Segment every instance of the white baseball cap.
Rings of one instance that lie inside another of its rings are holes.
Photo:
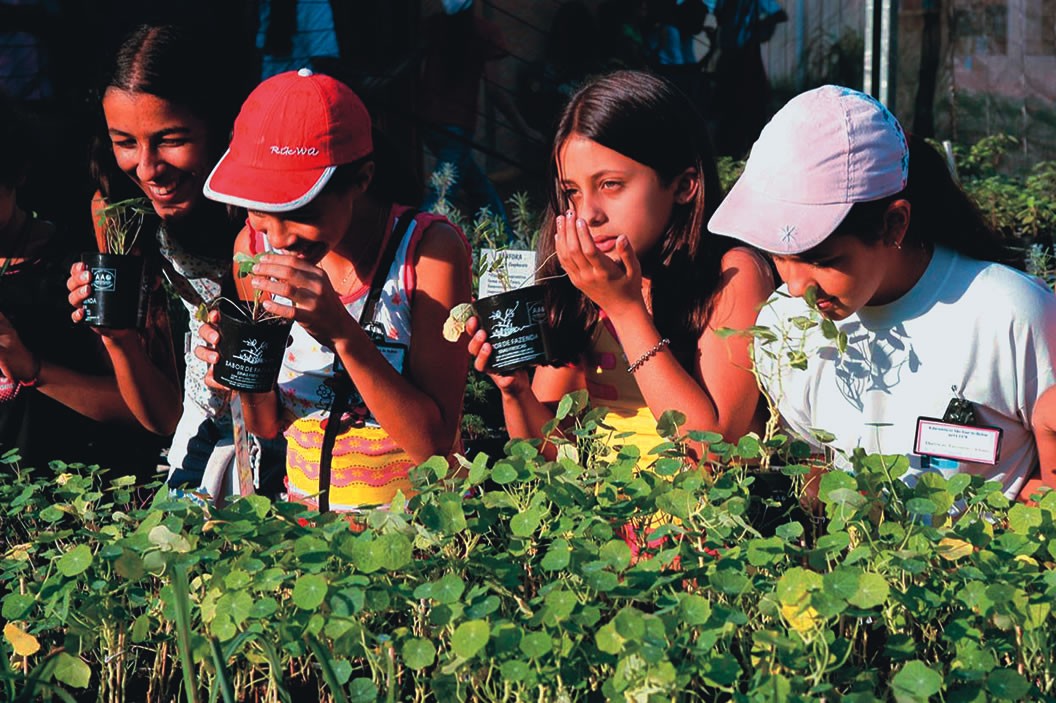
[[[710,231],[736,238],[767,252],[784,255],[800,254],[822,243],[839,225],[855,203],[877,200],[903,191],[908,180],[909,148],[903,129],[891,112],[872,96],[845,87],[828,85],[797,95],[775,114],[754,143],[744,171],[709,221]]]

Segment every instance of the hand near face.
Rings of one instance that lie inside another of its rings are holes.
[[[254,289],[287,299],[291,303],[283,304],[271,299],[264,300],[264,307],[269,313],[282,317],[295,320],[313,337],[324,344],[330,345],[348,329],[347,324],[351,318],[334,289],[325,271],[304,259],[296,256],[272,253],[264,256],[253,268],[250,282]]]
[[[0,313],[0,374],[10,379],[21,381],[28,381],[36,375],[39,369],[36,358],[31,351],[26,348],[12,324],[4,315]]]
[[[555,249],[559,260],[574,285],[609,315],[618,315],[625,307],[643,304],[642,293],[642,276],[640,264],[631,244],[626,236],[621,235],[613,241],[610,252],[602,252],[594,241],[586,221],[570,213],[556,219]]]

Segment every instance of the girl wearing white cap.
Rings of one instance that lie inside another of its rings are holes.
[[[638,447],[644,469],[651,450],[662,441],[656,431],[657,419],[668,409],[686,414],[686,429],[717,432],[734,441],[751,429],[762,429],[761,409],[745,337],[723,338],[718,328],[747,329],[774,288],[770,267],[758,253],[707,232],[704,223],[722,196],[704,125],[687,97],[666,80],[643,72],[621,71],[594,79],[575,93],[560,117],[551,157],[552,192],[539,243],[540,277],[549,290],[547,304],[564,365],[538,367],[531,378],[525,370],[492,377],[501,391],[506,421],[511,437],[538,437],[564,393],[586,388],[593,404],[610,409],[606,420],[627,444]],[[484,371],[493,348],[474,317],[468,326],[477,369]]]
[[[470,261],[468,244],[461,232],[441,216],[409,213],[385,178],[391,165],[376,157],[369,113],[354,92],[336,79],[304,69],[271,77],[250,93],[236,121],[230,147],[205,182],[206,197],[248,209],[248,220],[235,245],[236,252],[263,255],[249,280],[254,289],[275,295],[263,304],[269,313],[295,321],[276,390],[258,394],[241,392],[248,429],[267,438],[283,434],[287,441],[287,487],[291,499],[326,509],[353,511],[364,505],[387,504],[397,492],[413,493],[408,470],[433,455],[447,455],[455,450],[468,362],[460,346],[442,340],[442,327],[451,306],[469,301]],[[207,324],[200,333],[208,346],[197,347],[198,357],[213,365],[217,360],[218,330]],[[350,412],[335,412],[335,398],[348,392]]]
[[[907,483],[927,471],[975,473],[1000,482],[1007,496],[1016,497],[1038,465],[1051,468],[1056,457],[1056,441],[1034,431],[1035,419],[1053,402],[1038,400],[1054,382],[1053,358],[1056,347],[1056,297],[1039,282],[1003,264],[1010,255],[951,175],[942,157],[923,140],[907,140],[896,118],[874,98],[848,88],[825,86],[797,96],[773,117],[752,149],[743,174],[710,221],[712,231],[736,237],[770,253],[785,284],[759,317],[758,324],[801,336],[807,369],[790,368],[780,342],[756,342],[755,361],[786,426],[820,448],[815,429],[833,433],[838,466],[849,467],[848,456],[855,449],[908,456]],[[812,307],[826,320],[800,333],[791,321],[810,317]]]

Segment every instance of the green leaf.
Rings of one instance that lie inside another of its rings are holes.
[[[4,619],[9,621],[16,620],[22,620],[27,613],[31,610],[35,602],[34,596],[20,594],[16,593],[12,593],[5,597],[3,601],[2,615]]]
[[[620,539],[610,541],[603,546],[599,552],[599,558],[607,563],[614,571],[621,571],[627,568],[630,564],[632,555],[630,548],[624,540]]]
[[[1014,670],[1008,669],[998,669],[989,674],[986,681],[986,690],[1000,699],[1017,701],[1026,700],[1027,695],[1031,689],[1031,684],[1020,674]]]
[[[704,624],[710,619],[712,610],[710,602],[705,598],[699,595],[690,593],[680,595],[679,609],[682,622],[691,626]]]
[[[890,588],[887,582],[881,575],[870,572],[864,572],[859,579],[857,592],[847,601],[858,608],[867,609],[879,606],[886,602],[890,593]]]
[[[88,665],[81,659],[66,652],[60,652],[56,657],[53,672],[55,679],[74,688],[87,688],[91,678],[91,671]]]
[[[452,573],[445,575],[438,581],[433,584],[432,593],[432,597],[441,603],[450,604],[458,602],[465,590],[465,584],[459,576]]]
[[[518,537],[525,538],[529,537],[538,529],[542,517],[538,511],[533,509],[518,514],[512,517],[510,521],[510,528],[513,534]]]
[[[292,594],[292,600],[297,607],[303,610],[316,610],[323,602],[327,593],[328,585],[324,576],[317,574],[307,574],[299,577],[295,582]]]
[[[657,433],[662,437],[669,440],[673,440],[678,437],[679,428],[686,424],[687,418],[685,414],[674,410],[665,410],[657,421]]]
[[[531,632],[524,636],[519,645],[521,651],[530,658],[537,659],[542,657],[551,652],[553,644],[550,636],[543,632]]]
[[[544,571],[560,571],[565,569],[569,566],[570,560],[571,548],[567,540],[563,539],[555,539],[539,564]]]
[[[56,563],[57,568],[64,576],[71,577],[81,574],[91,566],[93,555],[90,549],[87,545],[82,544],[75,547],[58,559]]]
[[[617,655],[622,651],[625,641],[623,637],[617,632],[615,623],[610,621],[597,630],[595,634],[595,641],[599,650],[608,654]]]
[[[502,485],[509,484],[516,480],[518,476],[518,471],[508,462],[499,462],[494,467],[492,471],[492,480],[496,483]]]
[[[424,669],[430,666],[434,663],[436,655],[436,649],[433,643],[428,640],[417,638],[411,638],[404,643],[402,649],[402,655],[404,663],[412,670],[419,670]]]
[[[904,667],[892,678],[892,688],[896,698],[914,701],[927,700],[942,689],[942,677],[920,660],[913,660],[906,663]]]
[[[452,637],[452,648],[456,654],[464,659],[470,659],[482,650],[486,645],[490,636],[490,629],[486,620],[472,620],[461,624],[457,627]]]
[[[375,703],[378,699],[378,690],[376,684],[369,678],[360,677],[352,680],[349,685],[348,690],[348,703]]]

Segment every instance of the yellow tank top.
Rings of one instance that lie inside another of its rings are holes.
[[[592,406],[609,408],[604,422],[615,429],[615,434],[630,433],[628,437],[615,439],[616,443],[636,446],[640,452],[639,468],[647,468],[658,458],[648,453],[665,441],[656,431],[656,420],[646,403],[635,379],[627,370],[628,363],[625,358],[611,321],[602,313],[591,339],[590,345],[585,355],[585,367],[587,388]]]

